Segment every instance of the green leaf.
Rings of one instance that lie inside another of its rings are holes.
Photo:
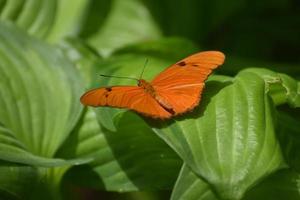
[[[276,199],[295,200],[299,200],[300,198],[299,189],[299,184],[300,178],[299,173],[297,173],[293,171],[288,169],[284,169],[277,172],[273,174],[269,177],[260,183],[248,192],[243,200],[272,200]]]
[[[79,33],[83,22],[82,22],[85,17],[88,13],[89,12],[88,8],[92,0],[56,0],[55,17],[52,24],[51,28],[48,33],[47,36],[46,40],[50,42],[56,42],[67,36],[77,36]]]
[[[245,195],[244,200],[267,200],[280,199],[295,200],[300,199],[299,190],[299,174],[289,169],[284,169],[272,174],[264,180],[249,190]],[[171,197],[172,200],[210,200],[217,200],[218,198],[214,196],[214,195],[208,184],[199,177],[194,174],[185,164],[182,169]]]
[[[32,34],[39,37],[44,37],[49,30],[54,20],[55,16],[55,9],[57,5],[57,1],[46,1],[44,0],[40,1],[34,0],[26,1],[23,0],[19,1],[8,1],[4,6],[1,11],[1,20],[13,21],[17,25]]]
[[[97,32],[89,37],[88,40],[89,44],[95,47],[101,55],[106,56],[110,55],[114,50],[123,47],[123,46],[141,41],[145,41],[159,38],[161,34],[160,31],[156,25],[149,12],[141,0],[129,0],[125,1],[121,0],[113,0],[111,4],[110,10],[106,17],[106,20]]]
[[[66,38],[66,39],[60,42],[59,44],[59,48],[61,48],[67,57],[74,63],[76,67],[85,81],[85,84],[88,89],[94,81],[95,83],[95,74],[97,74],[96,67],[97,66],[102,62],[102,58],[98,54],[95,49],[94,49],[87,44],[83,41],[77,38]]]
[[[58,155],[66,158],[81,157],[91,157],[95,160],[87,166],[79,166],[74,168],[67,173],[66,179],[77,184],[91,187],[102,188],[111,191],[132,191],[150,189],[162,189],[171,188],[174,183],[181,165],[181,161],[175,153],[161,140],[153,132],[145,123],[145,122],[132,112],[125,113],[118,117],[118,122],[115,122],[118,131],[113,132],[99,126],[95,113],[92,109],[88,109],[86,114],[69,139],[61,149]]]
[[[47,158],[35,155],[30,152],[27,151],[23,143],[18,140],[12,132],[5,128],[0,126],[0,159],[12,162],[21,163],[31,165],[49,167],[67,165],[76,165],[84,163],[91,161],[91,159],[89,158],[78,158],[67,160],[60,159],[54,158]]]
[[[265,81],[266,85],[266,92],[268,92],[272,98],[275,104],[276,105],[280,105],[286,103],[290,106],[294,108],[296,107],[300,107],[300,82],[285,74],[273,72],[273,71],[266,69],[254,68],[250,68],[242,71],[242,72],[253,73],[260,77]]]
[[[160,122],[156,122],[155,132],[171,146],[191,169],[198,175],[202,177],[209,182],[219,196],[225,199],[240,199],[247,190],[254,185],[264,177],[275,171],[283,166],[283,161],[279,144],[275,137],[274,105],[268,96],[265,92],[265,82],[258,76],[251,73],[244,72],[235,77],[232,81],[209,81],[205,90],[203,99],[199,106],[194,112],[164,123]]]
[[[299,108],[300,106],[300,82],[285,74],[280,74],[280,78],[282,79],[282,85],[286,90],[287,101],[288,105],[289,105],[294,108]]]
[[[207,183],[202,179],[195,174],[188,166],[184,164],[182,168],[172,193],[171,200],[218,200],[218,199],[214,194],[211,189],[208,183]]]
[[[288,163],[291,168],[295,170],[299,173],[300,171],[300,131],[299,127],[300,115],[300,109],[288,109],[285,107],[280,107],[280,111],[278,114],[278,120],[279,124],[278,131],[278,137],[282,147],[282,150],[284,154],[286,162]]]
[[[22,199],[22,197],[29,196],[30,192],[33,188],[34,187],[34,183],[38,181],[38,173],[35,168],[27,166],[16,165],[11,163],[0,161],[0,198],[7,199]]]
[[[62,178],[65,173],[65,172],[71,167],[66,165],[66,166],[51,168],[38,168],[37,170],[39,177],[39,178],[32,190],[30,195],[29,195],[28,199],[37,200],[38,200],[42,198],[46,200],[58,200],[62,199],[61,188],[61,182]]]
[[[71,35],[79,31],[80,20],[83,16],[84,12],[89,0],[85,1],[81,0],[62,0],[58,1],[56,0],[52,1],[44,0],[20,0],[16,1],[5,1],[4,5],[1,6],[1,10],[0,17],[1,21],[9,21],[14,22],[17,26],[22,28],[31,34],[37,37],[47,39],[50,41],[56,41],[67,35]]]
[[[37,200],[42,198],[46,200],[57,200],[61,199],[60,182],[61,179],[66,170],[70,167],[68,166],[53,168],[39,168],[19,165],[12,163],[0,161],[0,177],[1,175],[0,184],[0,198],[7,199],[24,199]]]
[[[56,50],[52,47],[40,41],[34,39],[28,36],[22,31],[11,24],[0,23],[0,72],[1,76],[0,85],[0,121],[4,128],[1,132],[1,159],[30,164],[38,164],[37,157],[45,157],[44,161],[53,157],[56,151],[68,136],[70,132],[76,124],[81,113],[82,107],[79,102],[79,98],[83,90],[83,85],[79,75],[72,64],[63,56],[62,52]],[[53,160],[51,165],[56,165],[57,160]],[[29,160],[37,160],[33,162],[26,161],[27,155]]]

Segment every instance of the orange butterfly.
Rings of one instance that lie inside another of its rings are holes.
[[[80,100],[83,105],[91,106],[95,107],[100,106],[106,106],[130,109],[142,114],[155,118],[166,119],[191,110],[199,104],[204,86],[204,82],[214,69],[223,64],[225,57],[223,53],[216,51],[205,51],[190,56],[167,68],[157,76],[150,83],[142,79],[138,80],[137,86],[123,86],[103,87],[91,90],[85,93]]]

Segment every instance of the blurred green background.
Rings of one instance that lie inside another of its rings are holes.
[[[57,64],[61,66],[71,66],[71,61],[82,72],[83,80],[67,67],[54,79],[45,79],[45,83],[56,88],[66,88],[65,83],[58,84],[59,80],[78,80],[78,85],[84,85],[86,89],[100,84],[97,74],[102,73],[99,69],[106,70],[107,74],[115,72],[117,67],[125,65],[134,67],[143,64],[145,58],[150,57],[151,65],[160,64],[170,64],[178,59],[197,51],[204,50],[218,50],[224,52],[226,56],[225,64],[217,70],[217,74],[234,76],[242,69],[250,67],[262,67],[290,75],[296,79],[300,80],[300,0],[226,0],[74,0],[0,0],[0,16],[1,26],[0,63],[9,63],[7,54],[11,54],[15,60],[21,60],[18,56],[31,57],[32,64],[48,63],[48,59],[56,62],[49,64],[49,69]],[[72,169],[64,174],[63,185],[65,199],[151,200],[168,199],[171,193],[169,186],[173,184],[177,177],[162,183],[161,188],[168,186],[162,191],[131,192],[127,193],[108,192],[98,189],[102,183],[77,184],[88,174],[78,175],[79,180],[72,182]],[[53,116],[68,116],[68,124],[59,130],[62,134],[47,138],[42,141],[59,141],[46,150],[32,138],[27,138],[22,134],[15,136],[23,142],[35,143],[32,148],[25,145],[34,155],[38,155],[44,158],[57,158],[72,159],[84,153],[73,154],[73,146],[65,145],[73,142],[66,139],[71,130],[76,134],[85,120],[81,115],[82,109],[74,103],[70,103],[72,112],[66,114],[53,112]],[[71,164],[88,162],[86,160],[64,161],[51,161],[33,157],[22,159],[7,156],[7,146],[0,147],[4,149],[0,158],[4,160],[1,164],[0,174],[7,174],[7,162],[13,162],[46,166],[60,166],[59,162]],[[2,186],[18,194],[25,195],[27,189],[15,183],[21,183],[17,178],[28,179],[28,173],[21,171],[9,185],[3,177]],[[63,91],[57,91],[56,97],[50,101],[58,103],[48,109],[64,109],[59,100],[60,95],[68,100],[84,91],[81,86],[76,87],[77,82],[74,86],[74,94],[65,95]],[[165,153],[175,160],[174,169],[170,170],[169,176],[177,174],[181,163],[177,157],[167,149]],[[65,62],[52,48],[62,50],[70,61]],[[32,52],[38,52],[47,59],[41,61],[34,56]],[[159,71],[159,67],[153,71],[149,70],[147,76],[152,77]],[[119,69],[118,74],[131,75],[125,66],[123,71]],[[25,74],[29,71],[11,71],[10,74]],[[38,85],[33,78],[28,78],[31,85]],[[10,80],[10,75],[5,78],[0,77],[3,82]],[[298,107],[293,115],[298,117],[300,112]],[[16,125],[12,131],[23,131]],[[36,176],[36,172],[21,165]],[[22,60],[13,64],[23,66]],[[56,73],[50,70],[38,73]],[[2,118],[0,124],[8,125]],[[102,84],[108,84],[108,80],[102,80]],[[9,199],[11,195],[6,195],[3,199]],[[19,53],[18,49],[24,50],[24,54]],[[152,184],[157,182],[148,177]],[[104,68],[114,65],[111,70]],[[37,177],[30,176],[35,182]],[[154,144],[157,139],[150,139]],[[289,110],[282,106],[281,110]],[[40,121],[39,117],[32,121]],[[47,172],[51,180],[51,172]],[[128,186],[136,189],[138,186]],[[1,129],[2,132],[11,133]],[[96,188],[91,189],[90,184]],[[39,100],[32,98],[34,102]],[[147,188],[148,184],[142,185]],[[51,135],[51,131],[46,132]],[[77,173],[76,168],[73,173]]]

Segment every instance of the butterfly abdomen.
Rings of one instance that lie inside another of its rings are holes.
[[[176,113],[173,108],[170,104],[171,103],[168,103],[165,99],[164,100],[161,96],[157,95],[154,97],[155,99],[160,105],[164,109],[172,115],[175,115]]]

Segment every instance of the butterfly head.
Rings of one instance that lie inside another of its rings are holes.
[[[146,85],[150,84],[148,82],[143,79],[139,79],[138,82],[138,86],[141,87],[145,88],[146,86]]]
[[[143,79],[139,79],[138,82],[138,86],[142,88],[148,93],[153,94],[155,93],[154,89],[151,84]]]

